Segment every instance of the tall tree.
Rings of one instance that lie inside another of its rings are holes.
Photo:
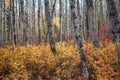
[[[115,0],[116,2],[116,7],[117,9],[119,22],[120,22],[120,0]]]
[[[66,0],[66,16],[67,20],[66,18],[67,31],[67,39],[69,40],[70,35],[70,31],[69,18],[70,15],[69,14],[69,9],[68,0]]]
[[[53,18],[53,17],[55,14],[55,9],[57,0],[54,0],[53,7],[52,5],[51,11],[52,9],[51,15],[52,20]]]
[[[120,63],[120,23],[118,19],[118,15],[115,2],[114,0],[106,0],[107,4],[107,8],[109,16],[110,22],[112,27],[111,31],[112,29],[113,37],[113,41],[117,43],[117,50],[119,61]]]
[[[80,33],[78,29],[79,26],[77,13],[75,9],[76,9],[76,0],[70,0],[71,14],[72,21],[74,28],[74,37],[75,37],[78,48],[81,60],[82,68],[82,70],[84,74],[86,80],[89,80],[89,73],[87,68],[85,56],[83,51],[83,47],[82,40],[80,36]]]
[[[100,20],[102,23],[103,19],[103,0],[99,0],[100,6]]]
[[[62,35],[63,31],[63,27],[62,22],[63,24],[62,20],[63,22],[63,17],[62,10],[63,12],[62,7],[62,0],[59,0],[60,10],[59,9],[60,13],[60,41],[62,41],[62,37],[64,37]]]
[[[6,15],[7,17],[6,12],[6,1],[4,0],[4,20],[3,33],[3,43],[4,45],[7,44],[7,20]]]
[[[32,23],[33,21],[32,26],[32,34],[33,42],[35,42],[36,35],[36,31],[34,30],[36,30],[35,23],[35,8],[36,0],[32,0],[32,9],[33,7],[32,12]]]
[[[95,16],[94,9],[93,0],[86,0],[87,8],[88,12],[87,10],[90,20],[90,24],[89,27],[91,32],[93,45],[96,47],[98,47],[99,46],[98,37],[97,35],[95,21],[94,22],[95,18],[94,14]]]
[[[97,20],[100,18],[98,18],[100,10],[99,8],[99,4],[98,0],[94,0],[96,1],[93,1],[94,9],[94,15],[93,19],[94,21],[94,25],[95,29],[98,29],[98,31],[99,29],[98,34],[96,32],[97,35],[96,35],[99,39],[98,35],[101,34],[99,33],[100,29],[100,28],[99,24],[98,26],[99,22],[102,22]],[[101,16],[102,16],[102,15],[101,14]]]
[[[12,33],[12,45],[15,46],[17,42],[16,41],[16,30],[15,26],[16,28],[15,23],[15,1],[13,0],[11,0],[10,4],[11,2],[11,21]]]
[[[54,1],[53,4],[51,11],[52,9],[51,16],[52,20],[55,19],[53,18],[57,16],[55,16],[56,12],[56,4],[57,0],[52,0]],[[52,30],[54,36],[55,28],[55,27],[53,23],[52,26]]]
[[[80,2],[81,1],[77,0],[77,10],[78,18],[79,28],[78,29],[80,30],[81,34],[81,36],[83,36],[84,32],[83,34],[83,27],[80,25],[82,25],[81,22],[82,17],[81,19],[80,8]],[[82,39],[84,42],[84,37],[82,37]]]
[[[81,22],[79,21],[81,21],[80,8],[80,4],[79,0],[77,0],[77,9],[78,19],[79,27],[78,28],[80,31],[81,33]]]
[[[2,2],[4,1],[1,0],[0,3],[0,44],[2,44]]]
[[[12,34],[11,29],[11,3],[9,1],[9,5],[7,17],[8,30],[8,42],[12,41],[11,32]]]
[[[83,11],[84,15],[84,26],[85,34],[85,38],[88,42],[89,36],[90,38],[90,34],[89,21],[90,21],[89,18],[88,10],[88,6],[87,2],[89,1],[85,0],[83,1],[84,3],[83,2],[84,5],[83,6],[84,10],[83,8],[84,12]]]
[[[16,40],[18,43],[19,33],[18,35],[19,31],[19,19],[18,21],[19,17],[18,11],[19,13],[18,9],[19,5],[18,4],[18,0],[16,0],[15,3],[15,20],[16,32]]]
[[[29,41],[29,31],[28,18],[28,0],[26,0],[26,5],[24,11],[24,29],[25,33],[24,31],[25,38],[24,36],[25,42],[25,46],[28,47]]]
[[[56,54],[55,43],[53,38],[52,29],[52,25],[53,23],[51,17],[51,10],[49,6],[49,0],[45,0],[45,12],[47,24],[48,32],[49,37],[50,47],[54,54],[55,52]]]
[[[24,25],[24,0],[19,0],[19,35],[21,36],[18,37],[20,41],[21,39],[23,43],[24,40],[23,39],[23,33],[24,29],[23,31]]]
[[[41,40],[41,0],[38,0],[38,41],[40,44]]]

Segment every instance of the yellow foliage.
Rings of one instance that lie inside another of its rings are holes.
[[[53,18],[53,22],[57,28],[60,28],[59,18]]]
[[[43,80],[84,80],[83,74],[82,73],[79,55],[77,48],[77,47],[74,41],[69,41],[67,42],[60,42],[56,43],[56,45],[57,55],[53,55],[48,44],[42,44],[37,46],[35,45],[30,45],[29,48],[24,48],[26,47],[20,46],[16,47],[14,51],[13,50],[11,46],[9,46],[5,48],[0,48],[0,80]],[[96,48],[93,47],[92,43],[85,43],[83,48],[85,53],[86,60],[88,68],[90,74],[91,80],[119,80],[120,78],[120,65],[117,64],[118,58],[117,60],[117,55],[115,47],[115,44],[111,42],[107,42],[107,43],[100,42],[100,47],[96,49]]]

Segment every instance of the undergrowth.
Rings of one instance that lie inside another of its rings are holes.
[[[83,74],[82,73],[79,55],[77,47],[74,41],[71,41],[67,42],[62,42],[56,43],[56,47],[57,53],[56,55],[53,55],[48,44],[35,45],[31,45],[27,48],[20,46],[16,47],[14,51],[13,50],[11,46],[7,46],[6,48],[0,48],[0,80],[84,80]],[[94,48],[91,42],[87,43],[84,43],[84,51],[88,68],[90,75],[91,80],[120,80],[120,65],[117,63],[118,61],[115,45],[115,44],[111,42],[107,42],[107,43],[101,41],[100,44],[99,48]]]

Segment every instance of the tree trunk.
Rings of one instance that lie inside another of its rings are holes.
[[[38,41],[40,44],[41,40],[41,0],[38,0]]]
[[[52,25],[53,23],[51,17],[51,11],[49,5],[49,0],[45,0],[45,12],[47,24],[48,31],[49,37],[50,47],[52,51],[52,52],[56,54],[55,43],[53,38],[52,29]]]
[[[29,31],[28,18],[28,0],[26,0],[26,6],[24,12],[24,19],[23,17],[24,21],[23,20],[24,24],[25,35],[24,39],[25,37],[25,46],[28,47],[29,43]]]
[[[103,0],[99,0],[100,4],[100,22],[104,21],[103,20]]]
[[[5,0],[4,1],[4,20],[3,33],[3,45],[6,45],[7,43],[7,28],[6,21],[7,23],[6,14],[6,5]]]
[[[2,0],[0,2],[0,45],[2,45]]]
[[[83,47],[82,40],[80,36],[79,30],[78,29],[79,25],[78,22],[78,18],[77,13],[75,9],[76,9],[76,5],[75,7],[76,3],[76,0],[70,0],[71,14],[72,21],[74,28],[74,36],[76,40],[79,52],[81,60],[82,68],[82,70],[84,74],[85,79],[88,80],[89,80],[89,75],[86,63],[85,56],[83,51]]]
[[[98,37],[97,35],[95,22],[94,19],[95,21],[95,16],[93,15],[95,15],[94,11],[93,0],[86,0],[88,13],[90,20],[90,30],[91,32],[92,40],[94,47],[98,47],[99,46]]]
[[[52,21],[55,16],[56,18],[55,14],[56,16],[56,4],[57,0],[55,0],[52,7],[52,11],[51,15]],[[55,25],[53,24],[52,23],[53,28],[52,26],[52,32],[54,37],[55,28]]]
[[[116,9],[117,9],[119,22],[120,22],[120,0],[115,0],[116,2]]]
[[[80,31],[81,33],[81,23],[80,25],[81,21],[80,23],[81,19],[80,11],[80,7],[79,3],[80,5],[79,0],[77,0],[77,9],[78,19],[79,27],[78,28]]]
[[[89,27],[89,19],[88,14],[87,1],[86,3],[87,0],[82,1],[84,2],[84,7],[83,5],[84,9],[84,13],[83,11],[84,15],[84,23],[85,35],[85,40],[87,40],[87,42],[90,36],[89,30],[90,32]]]
[[[18,6],[18,0],[16,0],[15,5],[16,5],[15,12],[15,20],[16,32],[16,40],[18,44],[19,33],[18,35],[19,29],[19,19],[18,21],[19,17],[18,11],[19,13],[18,8],[19,4]]]
[[[36,35],[36,31],[34,30],[36,30],[35,23],[35,6],[36,2],[35,4],[36,0],[32,0],[33,2],[32,1],[33,5],[32,3],[33,10],[32,8],[33,12],[32,10],[32,23],[33,21],[32,26],[32,34],[33,42],[35,42]]]
[[[14,0],[11,0],[11,9],[12,13],[11,16],[12,22],[11,20],[12,28],[12,44],[14,48],[16,44],[16,35],[15,22],[15,11],[14,7],[15,9],[15,4]]]
[[[65,0],[66,6],[66,10],[65,8],[66,12],[66,25],[65,26],[67,27],[66,32],[67,36],[67,40],[69,40],[69,34],[70,36],[69,32],[70,33],[69,20],[69,11],[68,4],[68,0]]]
[[[63,29],[62,22],[63,24],[62,19],[63,19],[62,12],[62,0],[59,0],[60,10],[60,41],[62,41],[62,40],[63,35],[62,37]]]
[[[113,41],[117,43],[117,51],[119,60],[120,62],[120,23],[118,19],[118,15],[115,2],[114,0],[106,0],[107,2],[107,8],[109,16],[110,22],[111,22],[112,30],[111,28],[113,35]]]
[[[98,18],[99,20],[98,15],[99,17],[99,13],[98,13],[100,9],[99,10],[99,5],[98,0],[95,0],[93,6],[94,4],[94,26],[96,30],[94,30],[96,31],[96,35],[98,38],[99,40],[99,37],[98,37],[100,33],[99,34],[100,28],[99,24],[98,26],[99,23]],[[98,33],[97,33],[96,29],[97,30],[98,28]],[[101,14],[101,16],[102,16],[102,15]]]
[[[18,41],[20,42],[21,39],[23,42],[23,36],[22,38],[23,34],[22,36],[23,32],[23,28],[22,30],[23,26],[22,20],[23,18],[23,13],[22,15],[23,11],[22,8],[23,10],[22,6],[23,8],[23,0],[19,0],[19,31],[18,35],[19,33]]]

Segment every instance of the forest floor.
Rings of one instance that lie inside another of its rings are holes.
[[[34,45],[30,45],[29,48],[25,48],[24,46],[19,46],[14,49],[14,51],[12,50],[12,46],[8,46],[5,48],[0,48],[0,80],[84,80],[83,75],[81,69],[81,67],[79,55],[77,48],[77,47],[74,41],[70,41],[66,42],[60,42],[56,43],[56,47],[57,53],[56,55],[53,55],[48,44]],[[90,74],[91,80],[120,80],[120,65],[118,64],[118,60],[116,51],[115,44],[111,42],[100,42],[100,47],[98,48],[94,48],[91,42],[87,43],[84,43],[84,51],[88,68]]]

